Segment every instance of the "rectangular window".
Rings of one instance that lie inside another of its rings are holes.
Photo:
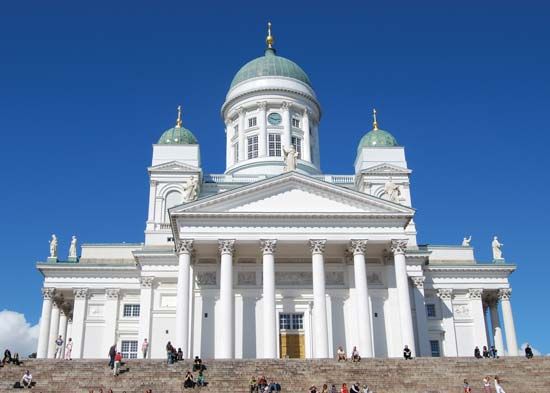
[[[303,314],[292,314],[292,329],[296,330],[300,330],[303,329]]]
[[[292,126],[296,128],[300,128],[300,120],[295,118],[292,118]]]
[[[137,359],[138,353],[138,341],[130,340],[123,340],[121,343],[121,354],[123,358],[128,359]]]
[[[140,315],[140,305],[138,304],[125,304],[123,308],[123,316],[126,317],[139,317]]]
[[[280,157],[281,155],[281,135],[279,134],[269,134],[268,138],[269,146],[269,156],[273,156]]]
[[[303,330],[303,313],[281,313],[279,317],[279,324],[281,330]]]
[[[235,126],[234,124],[234,135],[237,135],[239,130],[239,127],[237,123]]]
[[[301,150],[302,152],[301,145],[301,138],[296,137],[292,137],[292,144],[294,147],[294,148],[298,154],[298,159],[301,159]]]
[[[427,317],[434,318],[437,316],[436,313],[436,311],[435,304],[426,304],[426,313]]]
[[[440,349],[440,345],[439,340],[430,340],[431,354],[432,357],[439,357],[441,356]]]
[[[249,128],[254,127],[257,125],[257,118],[255,117],[251,118],[249,118],[248,121],[248,126]]]
[[[238,142],[233,145],[233,155],[234,163],[237,163],[239,161],[238,158]]]
[[[248,152],[248,159],[250,159],[258,157],[258,137],[259,136],[255,135],[247,138]]]
[[[280,314],[280,329],[290,329],[291,323],[290,318],[291,320],[290,314]]]

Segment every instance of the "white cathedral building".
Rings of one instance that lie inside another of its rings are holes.
[[[245,64],[235,75],[221,109],[226,138],[226,171],[222,174],[204,174],[201,164],[200,146],[193,133],[182,126],[180,110],[174,127],[166,130],[153,146],[152,164],[149,168],[149,202],[144,243],[83,244],[78,258],[74,238],[68,261],[57,258],[57,240],[52,240],[51,256],[36,266],[44,277],[43,299],[37,357],[53,358],[57,335],[73,341],[72,358],[103,358],[115,342],[126,358],[141,357],[140,349],[144,338],[150,342],[149,358],[165,358],[168,340],[187,357],[220,358],[330,358],[341,345],[348,354],[356,345],[362,357],[400,357],[406,344],[416,356],[473,356],[474,346],[494,345],[500,354],[517,355],[517,343],[511,307],[509,277],[516,267],[499,258],[490,263],[478,263],[467,238],[461,245],[417,245],[410,177],[404,149],[392,134],[379,128],[375,116],[373,127],[359,142],[352,175],[333,175],[321,173],[321,107],[307,74],[295,63],[279,55],[273,47],[273,38],[269,32],[265,54]]]

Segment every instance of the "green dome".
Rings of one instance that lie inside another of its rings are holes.
[[[254,59],[243,66],[237,73],[233,79],[231,84],[230,89],[242,82],[249,79],[265,76],[279,76],[291,78],[301,81],[311,87],[311,83],[307,75],[297,64],[290,60],[275,54],[275,49],[267,48],[264,56]]]
[[[184,144],[191,145],[198,144],[197,140],[191,131],[183,127],[176,126],[165,131],[162,135],[158,141],[158,144]]]
[[[373,129],[362,137],[359,144],[358,149],[359,150],[365,147],[389,147],[398,146],[397,141],[393,135],[386,131],[379,129]]]

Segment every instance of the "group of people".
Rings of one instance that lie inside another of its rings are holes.
[[[254,376],[252,376],[249,382],[250,393],[264,393],[281,392],[281,384],[272,379],[268,380],[263,374],[257,378]]]
[[[3,358],[1,363],[0,361],[0,367],[2,367],[7,364],[11,363],[18,366],[22,364],[22,361],[20,361],[18,353],[14,353],[12,357],[11,350],[7,349],[6,349],[4,353],[4,357]]]
[[[483,387],[483,392],[486,393],[492,393],[491,386],[491,377],[489,376],[485,376],[482,381]],[[493,379],[495,393],[505,393],[505,392],[501,384],[501,382],[498,376],[495,376]],[[463,384],[464,393],[472,393],[472,389],[466,379],[464,379]]]
[[[479,359],[484,358],[498,358],[498,351],[495,347],[493,344],[490,348],[487,348],[487,346],[483,346],[483,348],[481,352],[478,346],[475,347],[474,352],[474,357]],[[533,358],[534,355],[532,349],[528,343],[527,342],[525,349],[524,348],[525,356],[528,360],[529,359]]]
[[[207,368],[202,362],[202,360],[199,356],[195,356],[193,363],[193,369],[192,367],[193,372],[198,372],[196,380],[193,374],[191,371],[188,371],[184,379],[184,388],[188,388],[203,387],[208,385],[205,379],[204,372]]]
[[[339,390],[333,383],[329,388],[328,384],[323,384],[321,391],[314,385],[310,387],[308,393],[372,393],[367,384],[363,384],[362,386],[357,382],[353,384],[352,383],[348,389],[347,383],[343,383]]]
[[[54,355],[54,359],[59,359],[72,360],[72,354],[73,342],[71,338],[69,338],[66,343],[61,334],[54,340],[55,350]]]
[[[172,345],[170,341],[169,340],[166,346],[167,358],[167,363],[170,364],[174,364],[175,362],[183,360],[183,352],[180,347],[176,350],[174,346]]]
[[[109,366],[113,371],[113,375],[117,377],[120,373],[122,364],[122,355],[120,351],[117,351],[116,344],[114,344],[114,345],[110,347],[108,357],[109,355]]]
[[[342,346],[339,346],[337,350],[337,360],[340,361],[347,361],[347,357],[345,352]],[[350,359],[354,362],[359,362],[361,359],[359,352],[356,346],[354,346],[352,351],[351,354]]]

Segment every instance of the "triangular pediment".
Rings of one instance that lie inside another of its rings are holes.
[[[360,172],[367,175],[389,175],[410,174],[412,171],[409,169],[405,168],[391,164],[387,163],[382,163],[365,169]]]
[[[150,172],[156,171],[155,172],[163,171],[168,172],[200,172],[201,170],[200,168],[177,161],[170,161],[168,162],[152,166],[147,169]]]
[[[190,203],[172,208],[170,212],[171,216],[189,213],[264,214],[292,214],[339,215],[354,214],[411,216],[415,213],[413,209],[372,196],[329,183],[295,172],[291,172],[244,186]]]

